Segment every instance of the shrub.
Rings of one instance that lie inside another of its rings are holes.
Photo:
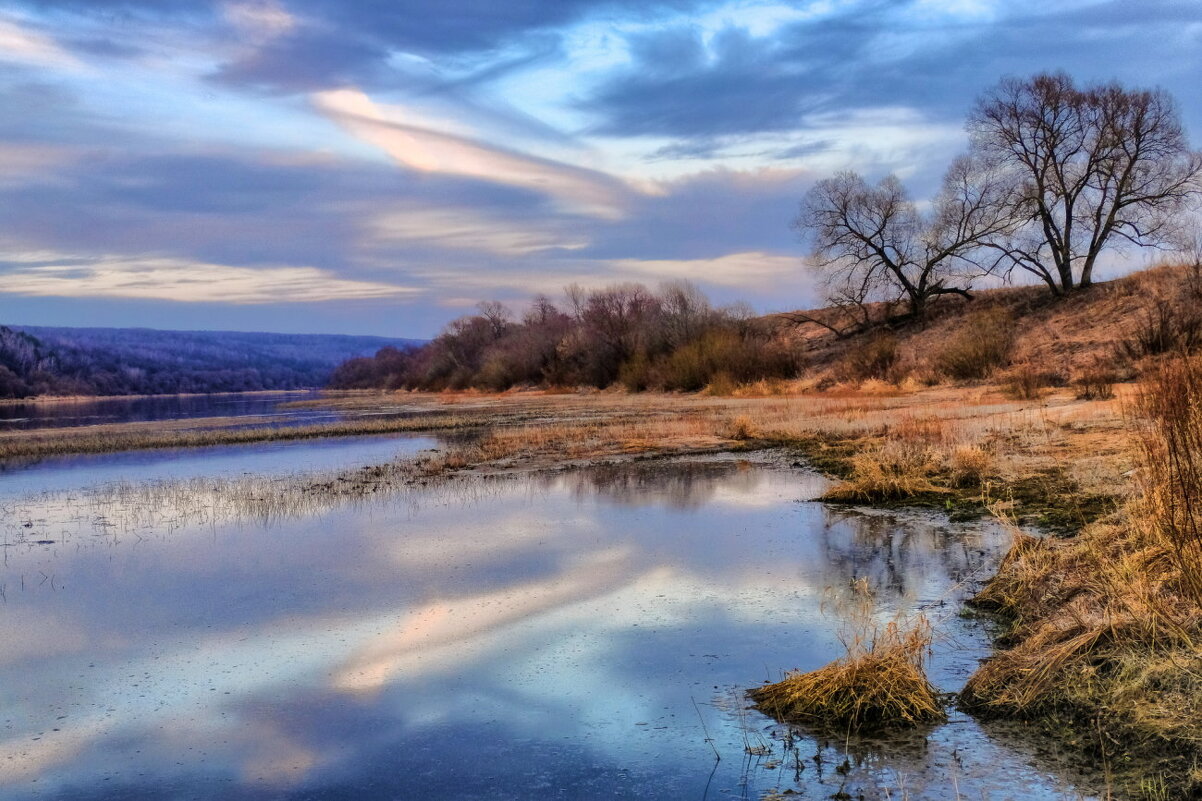
[[[973,315],[966,319],[962,327],[956,331],[934,358],[934,366],[941,374],[956,380],[984,379],[996,368],[1005,364],[1008,360],[1013,341],[1013,321],[1006,309],[994,308]]]
[[[732,329],[716,329],[707,332],[698,339],[678,347],[657,364],[658,383],[667,390],[697,391],[707,386],[728,382],[736,384],[766,379],[793,378],[797,372],[797,358],[784,343],[764,338],[742,334]]]
[[[1118,355],[1135,360],[1149,356],[1155,356],[1175,352],[1189,352],[1202,346],[1202,310],[1197,303],[1184,303],[1163,297],[1154,297],[1138,316],[1127,338],[1117,345]]]
[[[704,394],[712,396],[730,396],[734,394],[737,388],[737,385],[727,372],[718,372],[704,388]]]
[[[869,379],[887,379],[900,358],[897,340],[891,333],[879,334],[849,350],[842,362],[842,371],[849,380],[862,381]]]
[[[1005,394],[1012,398],[1020,400],[1036,400],[1042,396],[1045,389],[1061,382],[1058,376],[1046,371],[1042,371],[1027,362],[1016,367],[1007,374],[1004,389]]]
[[[1076,398],[1080,400],[1106,400],[1114,397],[1114,384],[1120,380],[1119,374],[1113,369],[1098,363],[1096,363],[1080,373],[1073,382],[1076,388]]]
[[[619,372],[619,381],[629,392],[641,392],[647,389],[651,382],[651,364],[645,352],[641,350],[621,365]]]

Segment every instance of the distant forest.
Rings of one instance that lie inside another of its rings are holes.
[[[389,347],[411,348],[420,345],[421,341],[364,336],[296,335],[265,333],[169,331],[147,329],[19,327],[0,326],[0,399],[49,395],[108,395],[198,393],[293,389],[325,386],[336,366],[348,359]]]

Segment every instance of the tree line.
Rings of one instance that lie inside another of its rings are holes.
[[[353,355],[373,352],[383,344],[414,341],[327,335],[295,335],[233,332],[163,331],[145,329],[24,327],[20,330],[0,326],[0,399],[48,395],[103,395],[205,393],[308,388],[324,386],[336,366]]]
[[[701,291],[688,282],[671,282],[654,291],[639,283],[625,283],[591,290],[569,286],[560,305],[540,294],[520,317],[498,301],[479,304],[478,313],[455,320],[429,344],[415,349],[383,348],[373,357],[351,359],[336,370],[329,386],[342,389],[373,388],[437,390],[476,388],[500,391],[519,385],[607,387],[616,383],[636,392],[648,389],[695,391],[710,385],[731,385],[763,379],[796,377],[801,363],[796,348],[775,335],[769,323],[756,319],[747,307],[715,308]]]

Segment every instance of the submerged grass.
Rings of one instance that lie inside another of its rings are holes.
[[[945,714],[938,693],[928,680],[924,668],[924,655],[930,647],[932,629],[924,618],[904,629],[896,620],[876,631],[868,641],[852,643],[846,656],[812,672],[790,674],[778,682],[754,689],[749,694],[759,710],[779,720],[850,733],[914,726],[944,720]]]

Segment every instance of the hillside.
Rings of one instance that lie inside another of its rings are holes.
[[[1143,358],[1179,348],[1202,344],[1202,285],[1194,271],[1182,266],[1163,266],[1095,285],[1066,298],[1056,298],[1040,285],[976,291],[973,301],[950,297],[933,306],[926,321],[900,320],[884,324],[885,309],[878,305],[870,310],[878,323],[866,331],[841,338],[817,324],[797,322],[810,316],[841,328],[850,321],[840,310],[826,308],[771,316],[763,319],[803,354],[802,380],[806,385],[823,386],[877,379],[899,384],[907,380],[927,384],[1029,373],[1048,384],[1068,384],[1104,369],[1119,379],[1130,376]]]
[[[100,395],[193,393],[291,389],[323,386],[336,366],[349,358],[373,353],[384,347],[410,347],[421,341],[367,336],[315,335],[211,331],[172,331],[132,328],[78,328],[21,326],[0,328],[0,398],[39,395]]]
[[[547,387],[705,392],[712,395],[793,393],[837,388],[883,391],[987,379],[1023,383],[1028,393],[1039,388],[1100,380],[1108,384],[1133,378],[1147,357],[1202,345],[1202,270],[1169,264],[1057,296],[1041,285],[975,291],[971,299],[945,295],[931,300],[922,319],[907,314],[903,306],[832,307],[752,318],[734,309],[715,308],[696,288],[684,283],[653,290],[632,283],[583,292],[566,310],[543,298],[518,320],[505,307],[484,305],[482,313],[453,321],[424,348],[408,351],[385,350],[376,356],[351,359],[336,370],[329,385],[337,389],[482,390]]]

